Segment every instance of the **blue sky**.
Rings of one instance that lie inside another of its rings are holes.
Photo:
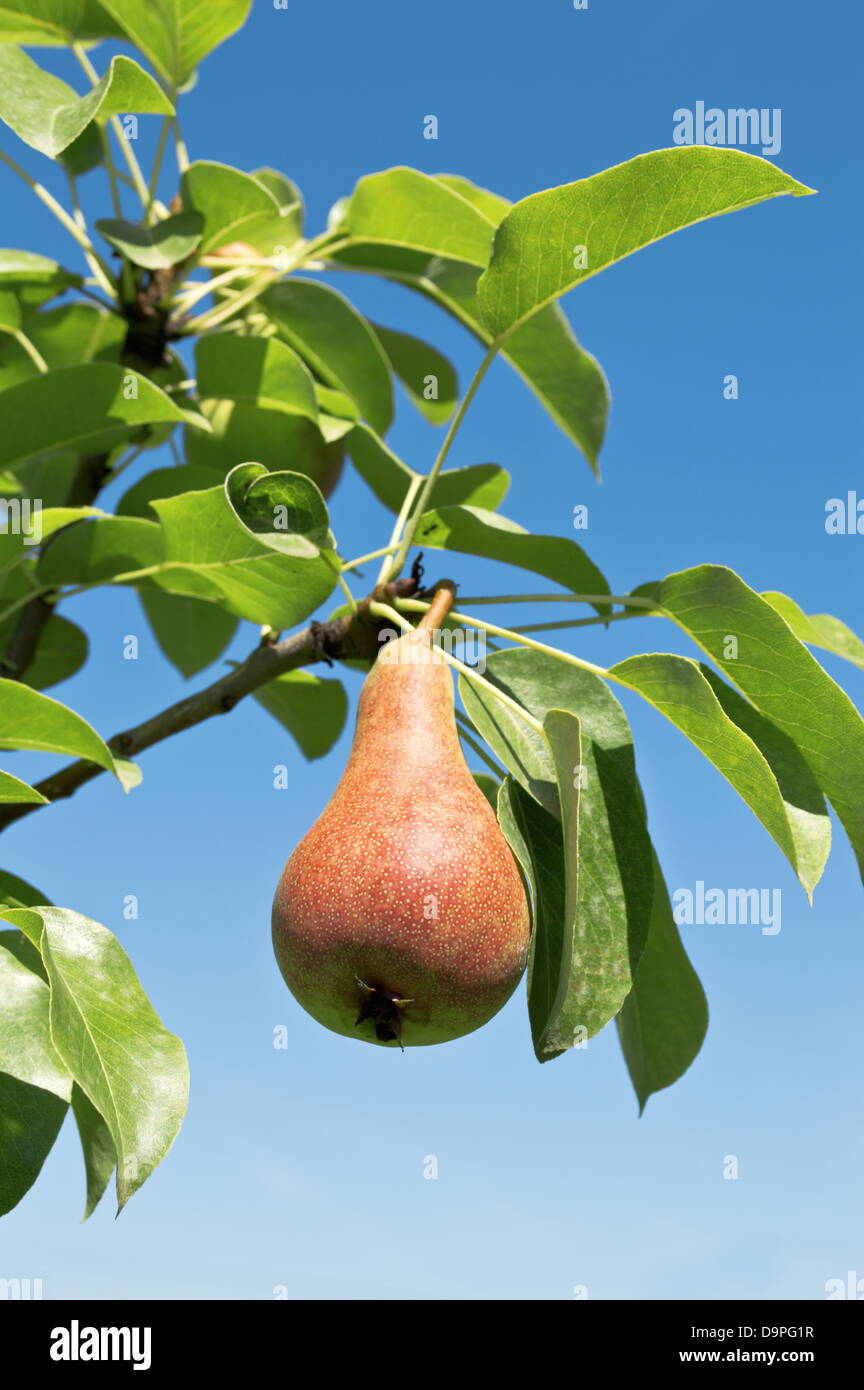
[[[826,1280],[864,1271],[861,1189],[860,932],[863,887],[841,828],[811,911],[780,853],[726,783],[658,714],[627,699],[652,829],[670,888],[706,885],[781,888],[783,930],[770,938],[753,927],[683,927],[684,942],[707,991],[711,1019],[704,1049],[682,1081],[651,1099],[641,1121],[612,1026],[581,1051],[540,1068],[532,1052],[522,989],[487,1028],[455,1044],[405,1053],[355,1045],[307,1019],[286,991],[270,952],[269,905],[283,861],[331,795],[350,746],[350,727],[325,761],[307,765],[272,718],[254,703],[142,755],[144,783],[127,799],[105,778],[5,832],[2,864],[118,934],[164,1021],[185,1040],[193,1073],[190,1110],[175,1149],[115,1223],[110,1196],[85,1226],[77,1137],[68,1123],[35,1188],[0,1226],[0,1276],[42,1277],[46,1297],[266,1298],[280,1285],[293,1297],[568,1299],[583,1284],[592,1298],[823,1298]],[[696,105],[782,109],[781,168],[820,191],[814,199],[783,199],[685,231],[591,280],[564,302],[579,337],[604,365],[614,395],[601,484],[504,363],[487,377],[451,456],[453,465],[494,459],[514,477],[502,511],[533,531],[568,534],[574,504],[590,506],[585,546],[617,592],[699,561],[729,564],[757,589],[777,589],[864,632],[860,536],[826,536],[825,501],[864,485],[860,461],[860,181],[849,168],[862,136],[853,14],[842,4],[592,1],[583,13],[566,3],[406,6],[393,0],[277,10],[257,0],[248,26],[207,60],[180,113],[191,157],[282,169],[303,188],[312,231],[362,174],[396,164],[459,173],[514,199],[672,143],[673,111]],[[189,690],[156,649],[133,593],[119,590],[74,598],[67,612],[90,632],[92,657],[86,670],[52,693],[82,712],[106,736],[151,715]],[[478,349],[445,315],[398,288],[344,275],[338,283],[374,319],[431,338],[469,379]],[[605,666],[638,650],[690,650],[673,629],[649,620],[561,636],[561,645]],[[71,260],[64,233],[11,175],[3,172],[4,243]],[[348,476],[332,501],[332,524],[346,556],[382,545],[390,521],[356,476]],[[433,460],[437,436],[401,399],[392,445],[419,469]],[[463,592],[525,589],[520,573],[458,560]],[[825,657],[826,667],[864,707],[864,674]],[[88,176],[88,213],[110,214],[99,173]],[[22,777],[45,775],[52,761],[33,754],[8,763]],[[4,147],[35,173],[40,161],[4,131]],[[139,151],[148,160],[158,121],[143,119]],[[42,53],[44,64],[78,82],[63,55]],[[138,662],[121,659],[127,632],[142,639]],[[272,767],[288,764],[291,789],[273,790]],[[240,658],[255,640],[248,625],[228,655]],[[426,114],[439,116],[438,142],[421,138]],[[740,399],[723,400],[723,377],[739,376]],[[127,893],[139,895],[140,919],[122,919]],[[738,1156],[739,1180],[723,1180],[725,1156]],[[286,1025],[290,1049],[274,1051],[273,1028]],[[435,1154],[440,1177],[424,1181],[424,1157]]]

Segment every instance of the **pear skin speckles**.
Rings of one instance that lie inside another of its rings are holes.
[[[328,1028],[366,1041],[409,1046],[448,1041],[481,1027],[504,1005],[524,972],[529,940],[529,910],[521,877],[491,807],[477,787],[464,760],[454,720],[452,677],[425,634],[415,632],[386,647],[362,689],[352,752],[332,800],[285,864],[273,904],[273,946],[286,983],[304,1008]],[[373,992],[373,1004],[364,1010],[358,980]],[[403,643],[414,659],[409,663],[398,659]]]

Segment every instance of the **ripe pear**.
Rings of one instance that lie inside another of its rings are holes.
[[[521,876],[493,812],[466,765],[456,729],[452,677],[428,626],[421,626],[384,647],[362,689],[350,758],[330,803],[289,858],[276,890],[272,916],[274,950],[284,978],[297,1000],[316,1020],[336,1032],[381,1044],[422,1045],[449,1041],[481,1027],[504,1005],[524,971],[529,943],[529,909]]]

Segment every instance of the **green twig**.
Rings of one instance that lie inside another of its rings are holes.
[[[99,269],[93,267],[96,276],[105,292],[114,297],[115,293],[113,278],[110,269],[98,254],[86,233],[82,231],[73,218],[45,187],[35,180],[4,151],[0,149],[0,159],[28,184],[32,191],[54,215],[84,251],[89,263],[91,256]]]
[[[396,556],[386,575],[387,580],[391,580],[399,575],[412,544],[417,527],[427,505],[436,480],[469,407],[484,377],[497,353],[499,344],[497,340],[490,345],[477,369],[453,418],[431,471],[424,479],[410,517],[407,522]]]

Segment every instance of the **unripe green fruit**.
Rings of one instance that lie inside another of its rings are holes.
[[[328,1029],[374,1043],[420,1045],[449,1041],[482,1026],[503,1006],[524,972],[529,940],[529,908],[519,871],[489,803],[475,784],[463,756],[454,720],[452,677],[428,630],[421,627],[385,647],[362,689],[351,756],[331,802],[288,860],[276,891],[272,917],[274,950],[285,981],[302,1006]]]

